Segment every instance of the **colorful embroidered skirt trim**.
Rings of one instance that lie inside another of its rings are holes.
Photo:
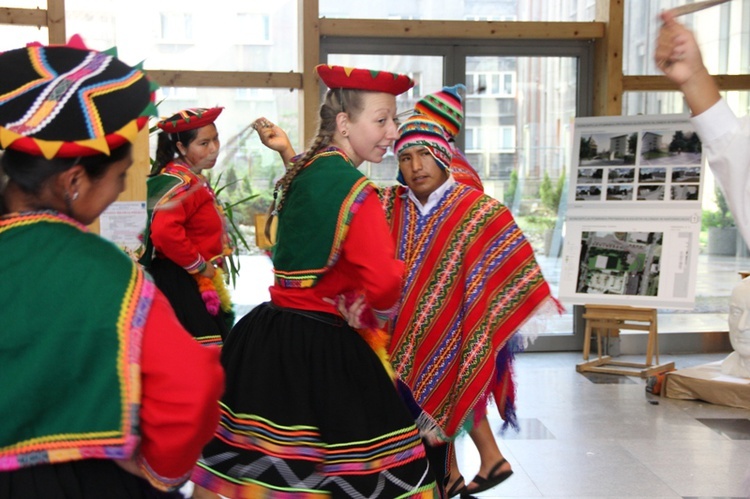
[[[224,347],[222,359],[227,376],[226,392],[222,400],[222,418],[214,438],[206,447],[192,477],[194,482],[217,493],[233,498],[296,497],[437,497],[435,479],[413,419],[377,356],[358,334],[335,317],[319,320],[314,313],[300,314],[264,303],[242,319],[230,333]]]

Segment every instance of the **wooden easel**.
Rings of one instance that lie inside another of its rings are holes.
[[[585,321],[585,333],[583,351],[584,362],[576,366],[577,372],[595,372],[622,375],[633,375],[645,378],[661,372],[674,370],[674,362],[659,364],[658,340],[657,331],[657,309],[623,306],[599,305],[585,305],[583,317]],[[637,330],[648,331],[647,348],[645,363],[622,362],[612,360],[612,356],[602,355],[602,334],[606,334],[606,337],[619,336],[621,330]],[[592,332],[596,334],[598,358],[589,362],[590,345]],[[655,357],[656,364],[652,363]]]

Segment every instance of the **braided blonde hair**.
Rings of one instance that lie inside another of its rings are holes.
[[[317,135],[311,142],[308,148],[295,162],[290,164],[282,178],[275,185],[273,198],[265,228],[265,236],[271,240],[271,226],[273,219],[281,211],[286,193],[294,178],[317,152],[329,146],[337,129],[337,123],[336,119],[339,113],[346,113],[351,121],[355,121],[364,109],[363,91],[351,89],[328,89],[324,101],[319,110],[319,125]]]

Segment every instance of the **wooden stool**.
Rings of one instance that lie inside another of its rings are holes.
[[[644,378],[662,372],[674,370],[674,362],[659,364],[658,340],[657,331],[657,309],[623,306],[597,305],[585,305],[585,310],[583,316],[585,320],[585,331],[583,353],[584,362],[576,366],[577,372],[596,372],[623,375],[636,375]],[[637,330],[648,331],[646,359],[646,363],[621,362],[613,360],[609,355],[602,356],[602,334],[606,334],[606,337],[619,336],[621,330]],[[597,337],[597,359],[589,362],[590,347],[592,331]],[[655,357],[656,364],[652,363]]]

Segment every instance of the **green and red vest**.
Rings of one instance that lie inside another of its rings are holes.
[[[34,465],[94,458],[117,459],[130,457],[139,441],[140,379],[140,357],[142,334],[156,288],[140,268],[114,245],[94,234],[72,219],[55,212],[31,212],[0,217],[0,252],[3,256],[3,265],[0,269],[0,314],[3,324],[0,334],[0,385],[3,389],[0,405],[0,472]]]
[[[374,192],[376,186],[365,175],[356,169],[350,159],[338,148],[330,147],[317,153],[294,178],[285,196],[282,209],[279,214],[276,244],[272,250],[272,255],[276,285],[287,288],[299,287],[303,288],[312,287],[323,274],[335,264],[339,257],[351,220],[369,193]]]

